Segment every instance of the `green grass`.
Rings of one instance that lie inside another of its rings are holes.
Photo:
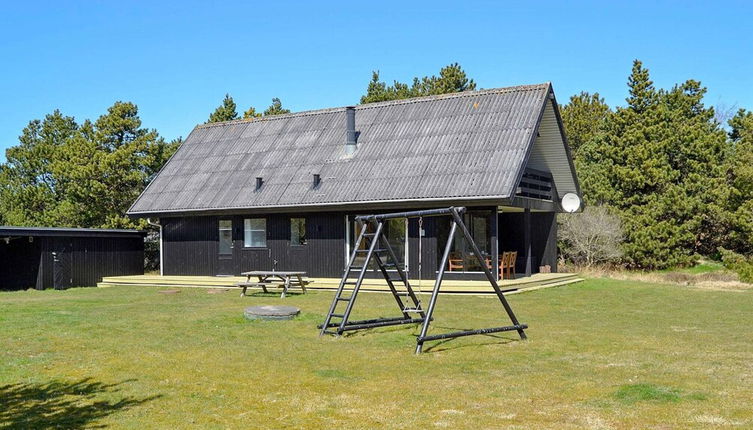
[[[753,327],[750,323],[753,291],[725,292],[605,279],[598,279],[509,297],[521,320],[531,325],[528,341],[519,341],[514,333],[469,337],[431,344],[426,354],[413,356],[417,327],[392,327],[357,333],[341,338],[319,338],[315,327],[323,318],[333,293],[317,292],[284,298],[264,296],[240,298],[236,292],[209,295],[203,289],[184,289],[176,295],[157,294],[158,288],[129,287],[0,293],[0,428],[89,428],[99,426],[118,428],[408,428],[704,428],[729,425],[753,426]],[[498,302],[490,297],[443,296],[439,300],[433,332],[507,324]],[[242,317],[245,305],[284,303],[302,308],[302,316],[292,321],[247,321]],[[394,300],[385,294],[363,294],[356,305],[359,317],[394,315]]]
[[[700,262],[694,266],[688,268],[676,270],[683,273],[692,274],[701,274],[714,272],[724,270],[724,266],[719,262],[705,260]]]
[[[704,400],[708,397],[702,393],[693,393],[684,395],[680,390],[668,387],[664,387],[651,384],[642,383],[638,384],[622,385],[615,393],[615,398],[625,403],[632,404],[643,401],[666,402],[678,402],[684,399],[700,400]]]

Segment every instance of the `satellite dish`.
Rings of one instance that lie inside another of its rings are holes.
[[[561,204],[563,210],[569,213],[575,212],[579,209],[581,205],[581,201],[579,197],[574,193],[567,193],[562,197]]]

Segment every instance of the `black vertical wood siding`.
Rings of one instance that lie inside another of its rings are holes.
[[[218,256],[218,217],[186,217],[184,218],[162,218],[160,221],[162,225],[163,271],[164,275],[215,275]]]
[[[163,237],[163,271],[165,275],[237,275],[244,271],[272,269],[274,260],[277,260],[276,270],[302,270],[312,277],[340,277],[345,266],[346,215],[354,216],[362,213],[324,212],[314,213],[251,215],[206,216],[161,218]],[[532,243],[534,271],[537,271],[539,262],[545,262],[555,268],[556,258],[556,225],[553,213],[532,213]],[[435,279],[441,250],[437,249],[437,227],[436,218],[428,217],[423,220],[424,235],[421,245],[421,279]],[[499,251],[517,250],[523,256],[522,214],[500,214],[498,230]],[[244,248],[244,218],[265,218],[267,222],[267,246],[263,248]],[[222,218],[232,220],[233,230],[233,254],[225,268],[219,264],[219,222]],[[410,219],[408,225],[408,261],[410,277],[418,277],[419,232],[418,219]],[[307,245],[299,246],[290,245],[290,217],[306,218]],[[482,274],[447,273],[448,279],[485,279]],[[476,209],[486,209],[492,212],[494,208],[485,207]]]
[[[134,275],[143,274],[144,262],[144,248],[143,235],[135,234],[122,237],[67,237],[63,236],[47,237],[33,237],[32,242],[26,237],[16,239],[7,244],[0,242],[0,259],[3,263],[0,267],[0,289],[9,290],[33,288],[41,289],[50,288],[67,288],[73,286],[95,286],[105,276]],[[57,253],[59,264],[54,263],[53,253]],[[58,275],[56,284],[56,266]]]
[[[260,217],[255,215],[218,217],[214,216],[202,217],[166,218],[160,219],[163,226],[163,271],[165,275],[218,275],[237,274],[251,270],[270,270],[277,259],[277,270],[302,270],[315,277],[339,276],[344,267],[345,255],[345,218],[343,213],[317,213],[313,214],[279,214],[262,216],[267,220],[267,246],[263,248],[244,248],[244,219]],[[233,273],[222,273],[219,263],[219,222],[222,218],[232,220],[233,226],[233,250],[231,267]],[[290,217],[302,217],[306,219],[307,245],[295,246],[290,244]]]

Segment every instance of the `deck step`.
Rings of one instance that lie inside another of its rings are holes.
[[[209,289],[214,288],[232,288],[235,283],[246,281],[246,277],[182,276],[132,275],[128,276],[111,276],[105,277],[97,285],[101,287],[125,287],[144,286],[168,288],[185,287]],[[582,280],[577,274],[569,273],[567,274],[538,274],[530,278],[499,281],[499,287],[507,294],[516,294],[545,287],[571,284]],[[482,281],[462,281],[444,280],[442,287],[441,294],[480,294],[487,295],[494,294],[493,289],[486,283]],[[313,278],[314,283],[308,285],[306,290],[313,290],[332,291],[338,288],[341,279],[331,278]],[[361,291],[389,293],[389,287],[383,279],[365,278],[361,285]],[[418,283],[418,279],[408,279],[415,290]],[[394,283],[402,290],[404,285],[395,279]],[[424,294],[426,286],[434,282],[424,279]],[[345,286],[353,288],[353,283]],[[347,287],[345,291],[353,289]]]

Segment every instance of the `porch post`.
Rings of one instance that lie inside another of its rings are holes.
[[[525,267],[525,276],[531,276],[532,272],[532,248],[531,241],[532,243],[531,230],[531,213],[530,208],[525,208],[524,213],[524,239]]]
[[[496,281],[499,281],[499,253],[498,236],[498,209],[495,205],[491,210],[490,234],[491,242],[491,265],[494,271]]]

